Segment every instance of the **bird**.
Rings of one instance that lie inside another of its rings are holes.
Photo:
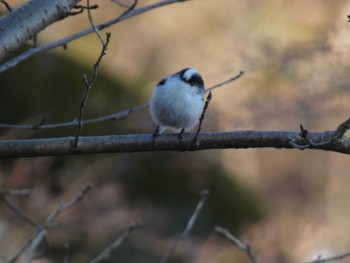
[[[150,114],[154,122],[158,125],[156,130],[153,135],[154,137],[165,132],[165,131],[178,132],[180,137],[185,132],[191,131],[199,122],[199,120],[203,111],[205,87],[203,79],[198,71],[193,68],[186,68],[162,79],[155,87],[150,100]]]

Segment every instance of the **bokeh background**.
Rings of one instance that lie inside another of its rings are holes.
[[[350,250],[350,194],[349,157],[338,153],[304,150],[253,149],[249,150],[215,150],[185,153],[169,152],[163,153],[107,154],[79,156],[11,159],[0,160],[0,188],[31,188],[34,192],[28,196],[10,198],[26,213],[41,223],[60,203],[72,200],[89,181],[95,185],[92,192],[77,206],[61,217],[57,225],[48,232],[48,245],[42,245],[43,257],[36,262],[62,262],[67,253],[71,262],[83,262],[95,256],[106,246],[121,235],[134,220],[142,218],[145,226],[131,234],[129,241],[113,252],[110,262],[159,262],[167,249],[183,230],[199,199],[198,193],[205,188],[209,189],[210,196],[190,236],[179,245],[169,262],[249,262],[248,256],[214,233],[214,227],[220,225],[251,244],[261,262],[306,262],[321,257],[333,256]],[[196,67],[201,73],[208,87],[237,74],[242,68],[246,73],[241,79],[215,91],[203,127],[203,131],[258,130],[298,130],[300,124],[312,131],[333,129],[349,116],[350,88],[348,83],[349,63],[350,26],[346,16],[350,11],[350,1],[338,0],[290,1],[282,0],[240,1],[226,0],[195,0],[159,8],[108,28],[112,35],[111,42],[88,100],[85,118],[97,117],[148,102],[153,86],[163,77],[186,67]],[[36,56],[0,75],[0,123],[40,123],[44,117],[48,123],[68,121],[78,117],[78,109],[83,90],[82,75],[90,72],[102,46],[95,35],[90,35],[69,44],[67,50],[59,48]],[[35,230],[0,202],[0,262],[7,262]],[[101,123],[84,127],[82,135],[94,135],[140,133],[152,133],[155,128],[147,111],[133,113],[126,120]],[[49,43],[89,27],[87,15],[83,14],[56,23],[38,35],[38,44]],[[53,137],[75,135],[75,128],[30,131],[16,130],[1,130],[1,139]],[[118,16],[124,9],[109,0],[91,2],[100,5],[93,13],[96,23]],[[8,1],[14,9],[26,1]],[[139,7],[155,1],[139,0]],[[2,16],[8,12],[0,5]]]

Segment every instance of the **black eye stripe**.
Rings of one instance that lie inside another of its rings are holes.
[[[183,80],[188,83],[192,86],[204,87],[204,83],[203,80],[200,75],[196,74],[195,74],[188,80]]]
[[[161,80],[158,84],[159,85],[164,85],[167,81],[167,79],[165,78]]]

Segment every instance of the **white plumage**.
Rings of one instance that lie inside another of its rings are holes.
[[[155,123],[159,125],[159,133],[162,133],[168,129],[175,132],[180,132],[183,128],[185,132],[193,129],[198,122],[204,107],[204,82],[198,71],[192,68],[186,68],[161,80],[156,86],[152,95],[150,105],[150,113]]]

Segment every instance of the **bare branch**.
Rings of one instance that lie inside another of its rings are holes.
[[[94,21],[91,13],[90,2],[90,0],[87,0],[87,8],[88,18],[91,26],[94,31],[99,39],[103,47],[105,46],[105,42],[103,38]]]
[[[221,87],[234,81],[238,79],[244,75],[244,71],[243,70],[239,70],[241,71],[236,75],[230,78],[229,79],[215,85],[213,85],[213,86],[206,89],[205,92],[209,92],[217,88]]]
[[[128,8],[128,9],[133,5],[129,6],[129,5],[123,3],[123,2],[116,0],[110,0],[113,2],[124,8]],[[134,4],[135,6],[138,0],[134,0],[133,6]]]
[[[16,262],[20,255],[24,253],[25,250],[27,250],[26,262],[31,262],[34,253],[36,249],[45,238],[49,228],[51,228],[54,224],[58,218],[58,217],[71,208],[79,203],[93,187],[91,183],[86,185],[75,199],[70,202],[66,204],[64,203],[60,204],[56,210],[50,215],[47,218],[43,224],[38,226],[36,231],[25,243],[19,250],[16,254],[9,262],[12,263]]]
[[[239,239],[234,236],[226,229],[225,229],[218,226],[216,228],[215,226],[215,231],[230,241],[241,250],[246,252],[248,256],[251,260],[254,263],[259,263],[259,261],[258,259],[252,250],[250,244],[243,242]]]
[[[316,259],[317,260],[306,262],[309,263],[320,263],[331,262],[341,260],[350,256],[350,252],[346,252],[346,253],[332,257],[324,258],[325,259],[320,258]]]
[[[328,135],[327,138],[323,138],[319,141],[315,141],[309,136],[309,132],[306,128],[305,130],[302,124],[300,126],[300,130],[299,137],[303,139],[303,140],[307,142],[301,142],[301,144],[295,143],[294,141],[290,144],[294,147],[302,150],[311,147],[309,146],[316,147],[326,146],[330,144],[331,144],[340,139],[341,139],[350,128],[350,117],[338,126],[336,130],[332,131],[332,134]]]
[[[116,152],[123,153],[138,152],[161,151],[194,151],[212,149],[239,149],[258,148],[297,149],[292,143],[300,144],[301,139],[298,131],[266,131],[245,130],[241,131],[221,132],[206,132],[199,133],[196,144],[192,143],[195,133],[187,133],[183,134],[182,140],[178,140],[178,134],[163,134],[157,137],[156,143],[154,142],[152,134],[137,134],[79,137],[79,145],[76,147],[71,147],[72,137],[13,140],[4,140],[0,141],[0,158],[12,158],[42,156],[55,156],[79,154],[106,153]],[[337,152],[339,153],[350,154],[350,138],[344,137],[330,144],[319,146],[311,146],[307,149],[313,149]],[[315,141],[319,141],[329,137],[332,131],[310,133],[309,136]]]
[[[0,2],[5,5],[6,9],[10,12],[12,12],[12,8],[11,7],[5,0],[1,0]]]
[[[162,263],[166,263],[170,255],[174,251],[181,241],[187,237],[189,233],[192,229],[204,205],[209,194],[209,190],[204,190],[200,193],[201,197],[201,198],[197,205],[193,214],[189,220],[185,229],[182,233],[169,248],[164,256],[160,262]]]
[[[32,238],[27,250],[27,254],[26,256],[25,263],[31,263],[33,258],[33,255],[35,251],[46,236],[48,229],[43,228],[41,229],[34,234],[36,235]]]
[[[47,227],[51,227],[52,225],[59,216],[66,211],[70,209],[79,203],[87,194],[87,193],[91,191],[93,187],[93,183],[89,183],[82,189],[78,196],[75,197],[75,199],[68,203],[67,204],[63,203],[46,219],[44,224],[43,226],[47,228]]]
[[[4,200],[3,201],[9,209],[10,209],[14,212],[25,221],[34,227],[38,227],[39,225],[36,221],[22,211],[5,196],[5,194],[0,194],[0,200]]]
[[[142,226],[143,225],[143,221],[139,219],[138,219],[130,225],[126,231],[116,240],[105,248],[100,254],[88,262],[91,263],[96,263],[101,261],[110,257],[110,253],[114,250],[119,247],[124,243],[126,242],[130,235],[132,231]]]
[[[67,122],[50,124],[45,124],[46,120],[44,117],[41,122],[37,124],[20,125],[12,124],[0,124],[0,128],[9,129],[26,129],[30,130],[41,129],[45,129],[62,128],[71,126],[75,126],[79,125],[79,121],[75,119],[75,120]],[[139,111],[147,109],[149,106],[148,102],[147,104],[139,105],[119,112],[104,116],[83,121],[81,125],[94,124],[105,121],[111,121],[124,119],[133,113]],[[206,93],[212,91],[212,90],[226,85],[239,78],[243,75],[244,71],[241,70],[239,74],[232,77],[220,83],[214,85],[210,87],[205,90]]]
[[[103,57],[106,53],[107,48],[110,40],[111,33],[106,32],[106,42],[102,41],[103,42],[103,46],[100,54],[96,62],[93,67],[93,72],[90,78],[88,80],[86,74],[84,74],[84,78],[85,90],[84,94],[82,98],[79,110],[79,117],[78,126],[76,134],[74,141],[72,145],[74,147],[76,147],[78,143],[78,138],[79,138],[83,123],[83,117],[87,100],[90,89],[91,90],[93,82],[97,76],[99,66]]]
[[[49,1],[45,0],[32,0],[0,19],[0,37],[1,41],[0,50],[0,60],[1,60],[19,48],[22,44],[31,39],[48,26],[57,21],[66,17],[70,11],[80,0],[68,0],[64,1],[58,0],[53,0]]]
[[[0,124],[0,128],[9,129],[25,129],[29,130],[42,129],[52,129],[61,128],[80,125],[79,124],[79,120],[75,119],[74,120],[66,122],[61,123],[45,124],[45,122],[40,122],[42,123],[31,125],[33,124],[25,124],[21,125],[13,124]],[[149,104],[145,104],[137,106],[119,112],[108,115],[86,120],[83,120],[82,125],[94,124],[105,121],[111,121],[124,119],[126,118],[134,112],[146,109],[149,107]]]
[[[211,90],[208,95],[204,106],[203,109],[202,113],[199,120],[198,128],[197,130],[194,138],[193,141],[195,143],[197,142],[197,138],[199,133],[201,130],[202,123],[204,119],[206,111],[207,111],[209,104],[212,98],[212,95]]]
[[[49,44],[33,48],[12,59],[5,63],[0,66],[0,73],[14,67],[19,63],[39,53],[44,52],[57,47],[65,47],[70,42],[95,32],[92,28],[91,28],[85,30],[74,34],[70,36],[60,40],[53,42]],[[149,11],[160,7],[175,3],[183,2],[186,0],[165,0],[129,11],[125,11],[122,15],[115,18],[107,21],[96,26],[100,30],[101,30],[115,24],[133,17]],[[40,0],[51,5],[52,1]],[[66,2],[59,0],[55,0],[61,2]],[[1,25],[1,19],[0,21],[0,27]],[[1,34],[0,39],[2,39]]]

